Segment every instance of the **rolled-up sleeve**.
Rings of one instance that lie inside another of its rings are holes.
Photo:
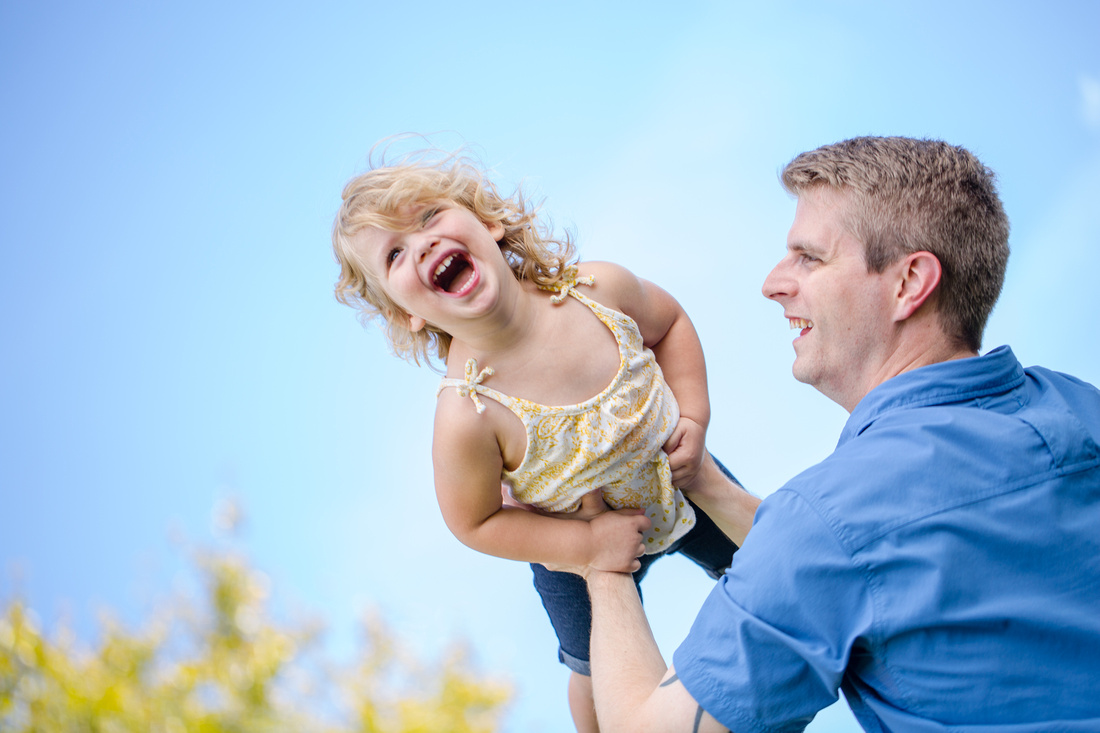
[[[872,625],[873,613],[867,579],[827,521],[794,492],[781,490],[762,502],[753,528],[731,567],[706,600],[687,638],[672,657],[680,680],[704,709],[733,731],[801,731],[817,712],[835,701],[851,653]]]

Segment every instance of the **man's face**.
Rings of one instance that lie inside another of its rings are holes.
[[[891,338],[893,320],[891,267],[883,274],[868,273],[864,258],[864,247],[843,225],[849,194],[821,185],[802,193],[798,201],[794,221],[788,235],[787,253],[766,278],[762,290],[765,296],[781,304],[792,328],[801,329],[793,344],[796,356],[792,372],[797,380],[811,385],[850,412],[864,395],[885,378],[884,367],[894,347]]]

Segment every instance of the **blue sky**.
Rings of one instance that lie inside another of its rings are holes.
[[[800,151],[863,133],[937,137],[969,147],[996,171],[1013,228],[1008,284],[986,334],[986,349],[1009,342],[1025,364],[1040,363],[1100,383],[1100,344],[1090,323],[1100,308],[1094,273],[1100,238],[1100,46],[1097,2],[919,2],[445,3],[23,3],[0,1],[0,338],[0,598],[28,597],[48,628],[65,615],[88,634],[102,606],[134,620],[180,582],[177,537],[212,542],[211,513],[220,498],[237,497],[248,515],[240,541],[290,608],[325,616],[335,649],[350,648],[361,611],[376,606],[428,655],[456,636],[467,639],[481,667],[513,678],[518,691],[509,731],[566,731],[565,673],[525,566],[476,555],[449,536],[435,507],[428,453],[437,375],[391,357],[376,330],[360,328],[351,310],[335,302],[328,232],[344,181],[362,170],[374,142],[401,132],[434,133],[439,143],[474,145],[505,189],[521,181],[558,225],[575,231],[584,258],[616,260],[676,294],[693,318],[706,348],[714,409],[709,445],[753,490],[765,495],[830,451],[847,414],[790,376],[791,337],[779,307],[760,296],[762,279],[781,254],[794,206],[776,182],[778,168]],[[651,621],[667,656],[687,629],[709,583],[691,564],[674,557],[658,564],[644,586]],[[811,731],[854,731],[850,715],[841,705],[819,716]]]

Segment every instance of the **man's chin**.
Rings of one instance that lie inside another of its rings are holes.
[[[814,377],[809,367],[805,364],[796,359],[792,367],[792,374],[796,381],[813,386],[814,382]]]

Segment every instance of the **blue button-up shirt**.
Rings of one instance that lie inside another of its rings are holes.
[[[799,730],[842,689],[859,721],[869,731],[1100,731],[1100,392],[1085,382],[1041,368],[1023,369],[1007,346],[985,356],[935,364],[895,376],[869,393],[852,412],[833,455],[790,481],[761,504],[753,528],[730,569],[711,594],[673,661],[684,686],[707,711],[733,730]]]

